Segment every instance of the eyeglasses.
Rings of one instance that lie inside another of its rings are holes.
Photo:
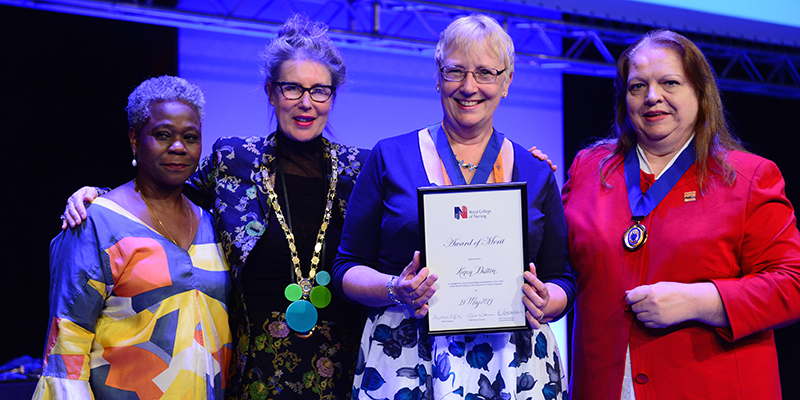
[[[288,100],[298,100],[303,96],[305,92],[309,93],[311,100],[321,103],[325,102],[330,99],[336,88],[329,85],[315,85],[310,88],[306,88],[296,83],[290,82],[274,82],[279,88],[283,96]]]
[[[472,71],[466,69],[462,67],[454,66],[446,66],[439,69],[444,79],[453,82],[459,82],[463,81],[468,73],[472,73],[473,76],[476,82],[485,84],[494,83],[500,73],[501,74],[507,69],[500,70],[489,68],[479,68]]]

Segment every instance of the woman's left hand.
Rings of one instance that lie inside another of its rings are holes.
[[[542,323],[549,321],[544,311],[550,300],[550,294],[548,289],[543,282],[537,278],[535,264],[529,263],[529,271],[524,272],[524,277],[526,281],[522,288],[525,295],[523,301],[527,309],[526,317],[532,328],[536,329],[540,328]]]
[[[651,285],[643,285],[627,291],[625,299],[636,316],[641,321],[649,328],[666,328],[690,320],[694,320],[718,327],[730,325],[725,309],[718,291],[713,283],[708,282],[694,283],[659,282]]]

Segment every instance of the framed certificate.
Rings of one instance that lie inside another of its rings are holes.
[[[499,332],[527,328],[522,288],[524,281],[523,274],[528,265],[527,204],[525,183],[503,183],[498,184],[471,185],[418,188],[419,222],[421,241],[421,264],[438,276],[435,295],[429,300],[429,310],[426,320],[428,332],[433,335]]]

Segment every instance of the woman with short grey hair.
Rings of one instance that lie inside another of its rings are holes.
[[[128,133],[136,175],[134,179],[108,192],[85,209],[86,220],[82,225],[61,232],[50,244],[50,318],[42,373],[33,399],[77,399],[164,398],[219,399],[223,396],[233,345],[228,315],[231,280],[210,213],[191,203],[182,193],[184,182],[196,170],[201,153],[201,132],[204,98],[199,88],[178,77],[164,76],[146,80],[131,93],[127,108],[130,125]]]

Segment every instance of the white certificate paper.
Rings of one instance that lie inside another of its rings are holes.
[[[456,334],[507,331],[527,328],[522,288],[524,271],[528,265],[526,190],[525,183],[511,183],[423,188],[418,189],[418,196],[422,245],[422,265],[438,276],[435,295],[430,299],[427,322],[429,334]]]

